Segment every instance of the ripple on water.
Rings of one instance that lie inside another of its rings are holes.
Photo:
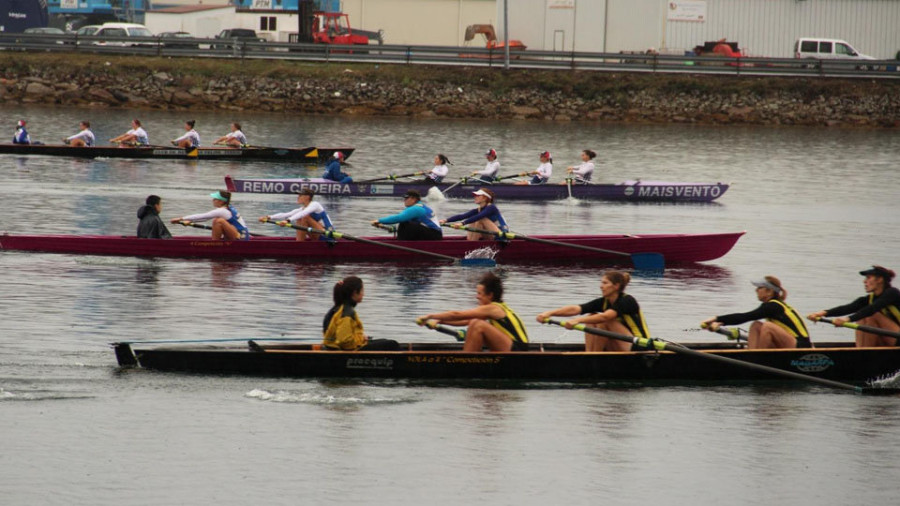
[[[352,395],[337,395],[318,392],[279,390],[271,391],[264,389],[253,389],[245,394],[246,397],[263,401],[279,403],[292,403],[333,406],[359,406],[404,404],[418,402],[417,398],[412,396],[399,394],[390,396],[374,395],[369,390],[366,394]]]

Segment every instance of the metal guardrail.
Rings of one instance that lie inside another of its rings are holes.
[[[204,57],[332,62],[353,62],[471,66],[501,68],[505,66],[505,51],[471,47],[391,45],[340,45],[247,41],[232,39],[145,37],[80,37],[76,35],[16,34],[0,32],[0,50],[15,51],[39,51],[184,57]],[[653,55],[643,54],[518,50],[510,52],[509,68],[522,69],[592,70],[599,71],[703,74],[759,76],[802,76],[900,79],[900,60],[822,60],[783,58]]]

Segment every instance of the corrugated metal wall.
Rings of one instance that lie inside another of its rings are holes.
[[[900,0],[707,0],[707,21],[702,23],[669,21],[665,23],[665,37],[659,44],[663,47],[688,50],[703,42],[726,38],[730,41],[737,41],[751,56],[792,57],[794,41],[798,38],[811,36],[846,40],[860,52],[882,59],[893,58],[900,49]],[[648,1],[654,3],[661,0],[634,0],[638,2]],[[642,22],[637,19],[626,22]]]

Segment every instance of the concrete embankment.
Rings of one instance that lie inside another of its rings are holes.
[[[57,104],[95,108],[281,111],[296,114],[325,114],[619,122],[900,127],[900,80],[752,77],[517,70],[360,64],[327,64],[272,61],[117,57],[106,55],[10,53],[0,55],[0,104]]]

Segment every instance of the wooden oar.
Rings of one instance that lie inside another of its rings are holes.
[[[432,323],[427,320],[420,319],[416,319],[416,323],[421,326],[424,326],[442,333],[455,337],[457,341],[465,341],[466,337],[466,329],[455,329],[438,324]]]
[[[851,322],[846,322],[840,325],[842,327],[848,328],[865,332],[882,335],[887,337],[891,337],[896,339],[900,339],[900,333],[895,332],[888,330],[870,326],[862,325]],[[821,317],[816,320],[830,324],[834,323],[832,319],[823,317]]]
[[[424,172],[420,171],[407,174],[397,175],[391,175],[367,180],[359,181],[355,183],[369,183],[386,180],[390,180],[393,181],[397,179],[416,176],[420,176],[425,174]]]
[[[178,223],[184,226],[191,227],[208,230],[212,230],[211,226],[201,224],[188,221],[179,221]],[[272,237],[266,235],[258,234],[248,231],[251,237]]]
[[[287,222],[282,221],[278,222],[271,220],[267,220],[267,222],[286,227],[289,226],[292,228],[305,231],[312,234],[322,235],[329,239],[344,239],[419,254],[453,262],[456,265],[475,267],[492,267],[497,265],[495,260],[487,258],[473,258],[469,259],[465,258],[459,259],[455,257],[414,248],[367,239],[346,234],[332,230],[321,230],[310,227],[304,227]]]
[[[532,237],[509,232],[494,232],[467,226],[444,224],[443,226],[451,228],[459,229],[488,235],[492,235],[501,239],[519,239],[551,245],[609,254],[626,257],[630,257],[635,268],[641,270],[661,271],[664,270],[665,262],[663,255],[659,253],[628,253],[581,245]]]
[[[878,389],[865,388],[846,383],[816,377],[776,368],[735,359],[716,354],[700,352],[675,343],[653,338],[642,338],[624,335],[580,324],[575,324],[572,329],[625,342],[629,342],[638,346],[659,351],[666,351],[693,356],[699,358],[716,361],[761,372],[793,379],[813,382],[840,389],[850,390],[859,393]],[[543,323],[565,327],[562,322],[547,318]]]

